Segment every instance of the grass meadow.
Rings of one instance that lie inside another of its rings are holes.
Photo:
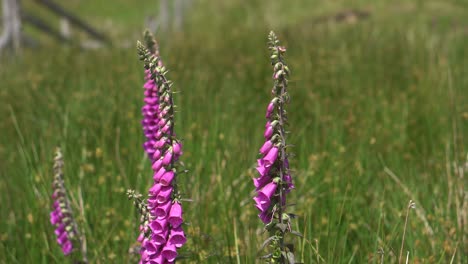
[[[290,1],[200,1],[193,1],[183,32],[157,33],[162,55],[176,90],[176,133],[184,141],[184,154],[181,158],[189,172],[178,177],[183,193],[194,202],[183,204],[188,242],[180,252],[180,263],[260,263],[258,249],[266,237],[252,200],[254,187],[251,178],[257,176],[254,168],[258,150],[263,142],[264,116],[272,84],[266,39],[269,31],[274,30],[287,49],[286,58],[291,70],[289,117],[289,143],[294,145],[291,166],[296,187],[288,200],[297,204],[290,210],[299,216],[294,222],[294,228],[303,234],[304,238],[290,237],[294,241],[297,259],[305,263],[398,263],[409,200],[415,202],[417,208],[409,210],[403,253],[404,257],[409,253],[409,263],[465,263],[468,259],[468,196],[467,192],[468,146],[468,2],[460,0],[396,1],[373,0],[337,1],[302,0]],[[65,154],[65,177],[77,218],[86,235],[89,263],[137,263],[128,252],[138,234],[138,214],[124,193],[129,187],[145,194],[152,181],[151,166],[142,149],[141,112],[144,76],[134,45],[142,36],[144,16],[157,9],[157,1],[74,1],[65,4],[112,37],[115,47],[95,50],[81,50],[73,46],[62,46],[43,36],[43,47],[36,49],[23,49],[21,56],[2,55],[0,70],[0,263],[66,263],[56,241],[49,219],[54,147],[60,146]],[[332,17],[317,20],[353,8],[369,11],[369,18],[338,21]],[[40,35],[25,25],[25,31],[33,35]]]

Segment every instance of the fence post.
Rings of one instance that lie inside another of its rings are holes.
[[[0,50],[6,47],[11,44],[11,45],[15,52],[19,50],[21,43],[21,28],[20,9],[19,0],[2,0],[3,25],[4,30],[0,38]]]

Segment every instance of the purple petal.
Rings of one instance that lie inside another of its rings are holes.
[[[164,173],[159,180],[161,185],[164,186],[169,186],[174,178],[175,176],[174,172],[173,171],[169,171],[165,173]]]

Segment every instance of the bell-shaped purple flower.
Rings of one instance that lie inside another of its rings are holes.
[[[164,258],[168,261],[171,262],[173,262],[177,256],[176,246],[173,244],[168,243],[168,244],[165,245],[161,253]]]
[[[185,244],[187,240],[183,230],[182,229],[180,225],[179,227],[173,228],[170,233],[169,236],[168,242],[171,244],[173,244],[177,247],[181,247],[184,243]]]
[[[174,142],[173,145],[173,151],[175,155],[181,155],[182,153],[182,146],[180,142]]]
[[[278,147],[275,147],[271,148],[267,155],[261,161],[263,165],[267,168],[271,166],[276,160],[278,156],[278,151],[279,151]]]
[[[259,164],[256,168],[256,169],[260,175],[260,176],[264,177],[264,176],[268,175],[269,172],[271,167],[265,167],[261,161],[261,159],[259,159]]]
[[[173,187],[171,186],[163,186],[158,194],[156,198],[158,203],[164,203],[168,201],[171,197],[172,191],[173,191]]]
[[[151,237],[155,244],[159,246],[163,245],[167,242],[169,230],[166,227],[165,229],[158,233],[153,233]]]
[[[160,178],[166,173],[166,169],[163,167],[162,167],[154,174],[153,179],[158,182],[159,182]]]
[[[65,256],[70,254],[72,252],[73,248],[72,242],[70,241],[68,241],[64,243],[61,248],[62,248],[62,252],[63,252]]]
[[[261,203],[265,203],[270,202],[271,198],[275,192],[277,187],[277,183],[275,182],[270,182],[261,189],[261,191],[259,191],[257,197],[259,202]]]
[[[274,110],[275,105],[274,101],[271,101],[268,106],[267,109],[265,117],[268,119],[269,118],[270,118]]]
[[[259,151],[261,154],[266,155],[270,150],[273,146],[273,142],[272,144],[271,140],[267,140],[262,146]]]
[[[175,201],[170,210],[168,220],[172,227],[175,228],[179,227],[182,223],[183,222],[182,215],[182,208],[179,202]]]
[[[150,195],[155,196],[157,196],[159,193],[162,187],[160,184],[154,184],[149,190]]]
[[[167,229],[168,222],[166,218],[159,218],[161,219],[156,219],[152,221],[149,225],[149,226],[153,233],[160,233]]]
[[[155,216],[159,217],[157,218],[159,219],[166,218],[171,207],[171,202],[169,201],[166,202],[161,204],[159,204],[155,210]]]
[[[152,240],[147,239],[143,245],[145,247],[146,251],[147,254],[151,256],[157,254],[159,246],[155,244]]]
[[[257,191],[264,187],[267,183],[271,182],[271,178],[270,177],[265,175],[258,178],[254,178],[253,180],[254,182],[254,186],[255,186]]]
[[[264,133],[264,137],[267,139],[271,138],[271,137],[273,134],[273,128],[270,124],[269,126],[267,126]]]
[[[267,224],[271,222],[272,220],[273,215],[272,212],[268,211],[264,211],[262,212],[258,215],[260,219],[261,219],[263,223]]]
[[[258,210],[262,212],[267,210],[269,207],[271,203],[271,200],[265,200],[258,197],[254,197],[255,204]]]
[[[160,159],[156,160],[152,165],[152,167],[153,171],[157,171],[156,172],[160,170],[162,166],[162,160]]]
[[[163,165],[167,165],[171,163],[173,156],[173,154],[169,149],[165,154],[163,159],[162,162]]]
[[[159,180],[160,184],[163,186],[169,186],[172,182],[175,176],[175,173],[173,171],[169,171],[165,173],[164,173]]]

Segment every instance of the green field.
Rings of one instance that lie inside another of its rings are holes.
[[[408,203],[412,199],[417,206],[409,212],[403,255],[409,254],[409,263],[468,263],[468,21],[468,2],[460,0],[396,1],[375,0],[217,1],[193,1],[184,31],[157,34],[162,54],[175,90],[177,136],[185,141],[182,159],[190,173],[178,177],[183,191],[194,202],[184,204],[188,242],[180,252],[182,263],[260,263],[258,249],[266,237],[252,200],[254,188],[251,178],[256,176],[254,166],[263,138],[265,108],[269,102],[272,81],[266,41],[268,32],[274,30],[287,49],[286,58],[291,69],[289,117],[289,142],[295,155],[291,160],[296,188],[289,199],[295,206],[290,208],[297,216],[294,228],[304,234],[304,238],[290,237],[294,241],[297,259],[305,263],[383,263],[396,263],[399,255]],[[0,263],[65,263],[49,220],[54,147],[60,146],[64,152],[66,181],[78,221],[85,232],[90,263],[136,263],[128,253],[138,234],[138,214],[124,193],[129,187],[145,194],[152,181],[152,169],[142,147],[141,113],[144,73],[135,48],[121,48],[118,44],[140,40],[144,18],[157,10],[157,1],[75,1],[66,4],[113,38],[115,45],[111,48],[84,51],[71,46],[62,46],[41,35],[44,45],[38,49],[24,49],[18,57],[2,54],[0,68]],[[350,8],[369,12],[368,18],[337,20],[333,16]],[[35,36],[40,34],[26,26],[25,31]]]

